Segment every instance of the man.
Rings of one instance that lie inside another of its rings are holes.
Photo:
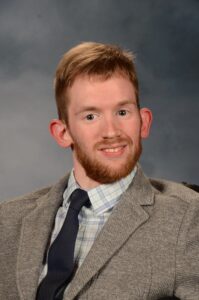
[[[199,299],[199,198],[197,193],[179,184],[162,180],[147,179],[138,163],[142,148],[141,140],[148,137],[152,120],[152,112],[147,108],[140,108],[138,82],[131,53],[114,46],[95,43],[83,43],[71,49],[64,55],[58,66],[55,79],[55,93],[59,118],[51,121],[50,132],[60,146],[64,148],[71,147],[73,158],[73,171],[52,187],[46,188],[25,196],[1,204],[0,261],[1,272],[0,279],[0,299],[12,300],[89,299],[101,300],[106,299],[155,299],[168,296],[175,296],[181,299],[194,300]]]

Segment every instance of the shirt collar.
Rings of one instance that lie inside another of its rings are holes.
[[[120,180],[110,184],[102,184],[96,187],[89,190],[87,190],[89,198],[91,202],[93,211],[98,215],[103,213],[113,208],[118,201],[120,197],[127,189],[129,185],[132,181],[135,175],[137,170],[137,165],[131,172],[129,175],[124,178],[120,179]],[[70,196],[75,189],[80,188],[81,188],[75,179],[73,170],[72,170],[69,177],[68,184],[68,185],[63,195],[64,200],[63,203],[64,206],[68,205],[69,199]]]

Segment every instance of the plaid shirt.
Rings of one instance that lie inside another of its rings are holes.
[[[96,187],[87,191],[91,204],[90,208],[83,206],[78,216],[79,220],[79,228],[76,241],[75,248],[75,252],[74,256],[75,258],[76,264],[80,267],[92,246],[97,236],[101,230],[110,215],[112,210],[119,200],[121,195],[126,191],[129,185],[132,181],[135,175],[137,168],[135,167],[133,171],[126,177],[112,184],[103,184]],[[67,187],[63,195],[63,205],[58,209],[55,221],[55,224],[51,238],[51,245],[59,233],[64,222],[67,212],[69,205],[69,200],[70,196],[75,189],[81,188],[76,181],[72,170],[71,172]],[[39,283],[44,278],[47,273],[47,263],[43,269],[40,278]]]

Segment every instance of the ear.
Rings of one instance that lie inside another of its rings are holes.
[[[64,148],[70,147],[72,143],[72,138],[69,132],[67,125],[62,120],[56,119],[52,119],[49,125],[49,129],[51,134],[56,141],[58,145]]]
[[[147,138],[149,135],[150,129],[152,122],[152,113],[150,109],[146,108],[142,108],[141,110],[140,108],[140,114],[142,123],[141,126],[141,137],[143,138]]]

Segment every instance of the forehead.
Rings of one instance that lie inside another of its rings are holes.
[[[104,103],[111,102],[115,102],[123,100],[129,100],[136,101],[135,89],[132,83],[127,76],[122,76],[119,74],[115,74],[107,79],[101,76],[92,76],[82,75],[77,77],[74,81],[71,87],[68,88],[67,94],[70,104],[79,105],[86,104],[86,103],[90,104],[90,102],[95,102],[99,104],[99,105]]]

